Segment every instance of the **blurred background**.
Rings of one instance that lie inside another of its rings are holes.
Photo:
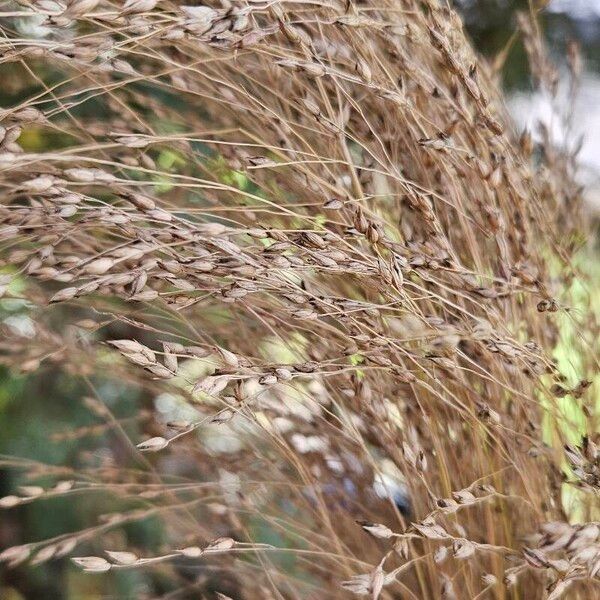
[[[568,84],[560,82],[559,104],[533,90],[523,46],[515,32],[515,11],[528,9],[528,0],[456,0],[455,4],[464,16],[467,29],[478,49],[491,60],[503,57],[502,71],[508,106],[519,127],[527,127],[535,134],[537,121],[542,120],[558,143],[580,144],[580,179],[585,186],[590,218],[596,220],[600,212],[600,0],[551,0],[543,11],[541,20],[552,56],[565,72],[568,43],[572,40],[579,42],[584,60],[581,85],[571,121],[563,119]],[[46,362],[39,371],[36,364],[24,364],[21,373],[10,372],[0,364],[0,498],[24,484],[17,462],[40,461],[52,465],[69,465],[75,468],[81,460],[100,465],[109,457],[125,452],[122,440],[114,428],[107,427],[85,400],[91,389],[75,378]],[[75,568],[64,558],[31,567],[8,569],[0,564],[0,600],[46,599],[51,600],[93,600],[103,598],[155,598],[167,593],[169,586],[157,575],[138,570],[119,571],[109,577],[90,576]],[[78,501],[77,496],[28,504],[0,512],[0,549],[81,529],[114,509],[115,498],[99,493]],[[94,384],[125,431],[133,439],[139,439],[144,430],[145,409],[167,410],[169,398],[155,397],[136,388],[95,377]],[[125,537],[129,546],[158,547],[163,537],[160,521],[149,518],[106,535]],[[26,335],[32,326],[28,316],[29,307],[18,301],[0,298],[0,350],[7,351],[2,340],[2,329],[17,329]],[[21,81],[8,75],[0,64],[0,107],[7,107],[36,92]],[[23,18],[17,25],[22,35],[36,35],[36,23]],[[31,150],[41,143],[33,137],[24,141]],[[108,547],[119,547],[123,540],[113,538]],[[69,478],[68,468],[62,473],[65,479]],[[568,354],[568,347],[557,350]],[[263,535],[268,542],[269,531]]]

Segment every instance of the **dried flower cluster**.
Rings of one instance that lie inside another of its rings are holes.
[[[590,599],[600,586],[600,530],[593,513],[600,490],[597,415],[589,399],[597,328],[592,316],[571,311],[567,291],[578,274],[573,258],[584,233],[573,159],[552,146],[543,131],[540,143],[513,131],[490,69],[471,50],[456,14],[441,0],[288,1],[234,0],[189,6],[166,0],[19,0],[3,11],[0,66],[10,67],[37,91],[0,111],[0,251],[4,297],[23,297],[36,307],[34,336],[6,327],[1,347],[4,362],[19,370],[59,369],[90,383],[89,410],[108,427],[120,428],[91,382],[97,375],[138,385],[151,398],[166,393],[177,400],[186,418],[140,415],[146,437],[128,442],[132,462],[73,472],[68,482],[59,468],[27,464],[32,476],[56,475],[55,487],[28,486],[0,500],[4,510],[53,495],[107,493],[122,499],[125,508],[83,531],[4,550],[0,559],[10,564],[47,561],[67,554],[86,571],[173,565],[185,560],[221,568],[239,587],[239,598],[347,598],[349,591],[373,598],[557,598]],[[102,533],[153,515],[163,519],[173,543],[159,556],[146,549],[105,549]],[[552,356],[561,319],[574,321],[580,329],[584,359],[579,382],[567,382]],[[552,94],[556,78],[528,13],[519,22],[539,82]],[[581,406],[587,436],[566,440],[560,400],[568,396]],[[580,495],[584,523],[571,526],[561,498],[565,485]],[[256,538],[257,522],[278,534],[282,546],[266,545]],[[283,569],[278,554],[293,555],[294,569]],[[31,135],[48,142],[32,148]],[[18,278],[26,283],[16,292],[11,283]],[[91,434],[77,429],[65,439]]]

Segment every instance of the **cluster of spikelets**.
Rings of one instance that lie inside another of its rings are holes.
[[[202,565],[205,574],[216,568],[234,598],[346,598],[352,592],[373,598],[561,598],[591,598],[600,586],[600,525],[593,520],[599,492],[598,420],[590,396],[596,324],[586,310],[572,311],[566,292],[579,274],[572,259],[583,238],[579,188],[573,183],[573,160],[553,147],[543,129],[538,142],[513,132],[489,68],[472,53],[456,14],[440,0],[223,1],[191,6],[165,0],[22,0],[3,7],[0,69],[27,81],[29,93],[0,113],[0,244],[4,297],[25,297],[33,308],[35,333],[4,327],[3,361],[22,371],[60,370],[89,384],[91,412],[123,434],[93,383],[98,376],[139,386],[149,400],[167,394],[185,418],[166,420],[160,411],[140,417],[147,436],[128,442],[132,455],[92,469],[84,456],[67,482],[60,467],[27,463],[32,478],[56,474],[54,487],[28,486],[0,500],[5,509],[53,496],[103,491],[122,499],[124,509],[77,533],[6,549],[0,556],[7,563],[41,562],[67,555],[89,572],[159,566],[176,584],[182,564]],[[171,541],[166,548],[106,548],[102,534],[150,516],[162,518]],[[578,381],[568,381],[552,359],[561,320],[579,327],[582,359]],[[519,20],[537,82],[552,93],[557,77],[536,37],[533,15]],[[585,435],[563,449],[569,424],[560,409],[565,396],[580,408]],[[580,524],[570,524],[563,501],[565,487],[577,494]],[[69,431],[65,443],[91,431]],[[264,544],[265,529],[281,543]],[[31,147],[32,132],[47,144]],[[193,585],[202,592],[203,574]]]

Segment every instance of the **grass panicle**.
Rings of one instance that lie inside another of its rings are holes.
[[[574,307],[571,290],[588,285],[579,260],[588,231],[573,156],[552,145],[548,133],[516,132],[506,112],[494,68],[473,52],[456,13],[440,0],[227,1],[188,6],[166,0],[26,0],[3,4],[0,67],[14,101],[0,111],[0,258],[3,298],[27,300],[33,331],[3,325],[2,362],[25,374],[54,369],[85,384],[94,425],[70,429],[52,443],[119,438],[121,451],[98,462],[84,452],[74,468],[7,458],[7,463],[28,473],[31,483],[0,500],[4,510],[56,496],[110,495],[121,508],[85,529],[3,550],[0,559],[9,565],[71,557],[77,566],[97,574],[123,569],[157,569],[174,583],[170,598],[209,593],[205,577],[182,582],[181,564],[221,572],[221,598],[346,598],[353,593],[373,598],[585,599],[598,592],[600,565],[598,418],[592,391],[597,364],[597,323],[585,300]],[[557,73],[544,51],[533,11],[518,22],[536,83],[553,97]],[[162,520],[167,541],[160,547],[107,546],[110,532],[151,517]],[[145,401],[133,424],[115,418],[99,380],[137,387]],[[574,373],[565,373],[554,355],[564,324],[573,328]],[[169,411],[155,409],[158,396],[169,399]]]

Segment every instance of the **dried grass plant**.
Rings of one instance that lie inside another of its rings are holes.
[[[169,597],[205,597],[207,572],[221,577],[220,598],[346,598],[355,593],[373,598],[461,598],[585,599],[598,594],[600,563],[598,420],[589,387],[597,365],[597,324],[583,303],[574,311],[569,294],[574,280],[586,284],[574,257],[587,238],[573,156],[553,146],[547,134],[538,142],[515,131],[504,109],[494,70],[474,54],[457,15],[441,0],[230,1],[188,7],[168,0],[26,0],[3,4],[0,61],[3,72],[27,79],[33,92],[0,113],[0,246],[4,296],[27,298],[36,324],[33,337],[5,327],[2,361],[24,371],[59,369],[89,384],[88,408],[109,427],[125,436],[93,382],[98,375],[140,387],[148,397],[167,396],[184,418],[167,423],[159,410],[144,416],[145,438],[126,440],[129,456],[93,468],[82,458],[79,469],[12,461],[31,475],[32,484],[0,500],[3,509],[60,495],[104,493],[118,498],[124,508],[87,529],[3,550],[4,563],[41,562],[68,555],[88,572],[158,568],[175,585]],[[170,543],[163,549],[106,547],[104,534],[151,515],[164,521]],[[543,49],[532,10],[519,23],[537,83],[553,95],[557,75]],[[552,358],[562,322],[577,328],[578,381],[569,381]],[[196,581],[180,581],[178,564],[203,566]],[[565,489],[577,495],[577,519],[565,509]],[[577,424],[564,413],[565,397],[579,408]],[[26,146],[32,132],[48,142],[43,151]],[[264,543],[259,528],[275,532],[281,544]],[[51,487],[35,484],[40,475],[56,477]],[[69,431],[63,443],[91,431]],[[572,78],[577,80],[577,55],[572,52]]]

